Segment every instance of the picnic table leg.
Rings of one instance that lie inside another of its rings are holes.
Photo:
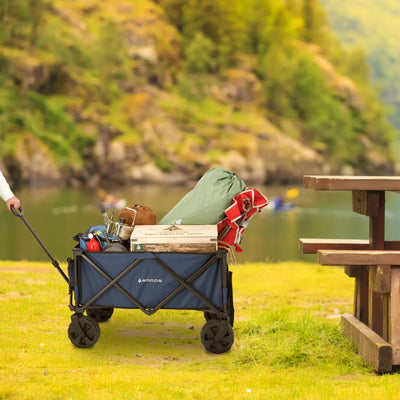
[[[390,317],[389,332],[389,342],[392,346],[392,365],[400,365],[400,267],[396,266],[391,266],[391,283],[390,304],[389,308],[390,312],[389,317]]]
[[[344,272],[350,277],[355,278],[354,287],[354,303],[353,314],[355,317],[366,325],[368,325],[368,311],[369,303],[368,299],[369,293],[369,277],[368,266],[348,265],[350,266],[345,266]]]
[[[355,286],[355,313],[354,315],[362,322],[368,326],[369,304],[369,299],[368,301],[369,293],[369,276],[368,267],[361,267],[359,277],[356,277]]]
[[[390,300],[389,300],[391,288],[391,266],[378,265],[380,266],[369,266],[369,303],[368,326],[386,340],[389,340],[389,306]]]
[[[371,250],[384,250],[385,244],[385,192],[381,191],[377,192],[371,191],[367,193],[367,202],[369,213],[369,246]],[[381,336],[383,336],[385,330],[387,335],[387,317],[385,322],[385,314],[387,316],[387,310],[388,299],[383,295],[381,291],[377,290],[373,283],[375,282],[377,271],[376,267],[369,267],[369,296],[368,319],[368,326]]]
[[[370,210],[374,210],[369,214],[369,234],[370,250],[384,250],[385,234],[385,192],[370,192],[368,198]]]

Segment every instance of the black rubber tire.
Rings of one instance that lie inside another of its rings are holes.
[[[206,322],[201,331],[201,340],[203,345],[208,351],[216,354],[220,354],[229,351],[233,344],[234,340],[234,333],[232,328],[229,322],[225,320],[215,320],[213,319]]]
[[[86,311],[88,316],[94,319],[95,321],[100,322],[104,322],[110,319],[113,314],[115,308],[111,307],[89,307]]]
[[[68,336],[72,343],[76,346],[80,348],[88,348],[94,345],[98,340],[100,336],[100,328],[98,322],[92,318],[87,316],[78,316],[78,322],[80,326],[81,330],[76,329],[76,325],[72,322],[69,326],[68,331]]]
[[[207,321],[209,321],[213,320],[218,319],[217,316],[214,312],[206,311],[205,313],[204,311],[204,316],[206,320]]]

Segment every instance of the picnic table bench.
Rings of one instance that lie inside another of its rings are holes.
[[[317,254],[319,264],[329,266],[344,266],[346,275],[355,278],[354,301],[353,315],[346,314],[341,317],[343,333],[357,343],[359,353],[380,373],[391,372],[393,366],[400,365],[400,241],[385,241],[385,195],[386,191],[400,192],[400,177],[374,176],[309,176],[304,176],[303,187],[314,190],[339,191],[352,191],[352,211],[369,217],[369,240],[339,239],[319,239],[303,238],[299,239],[300,251],[305,254]]]

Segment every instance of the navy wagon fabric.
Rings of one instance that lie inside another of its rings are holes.
[[[146,253],[86,253],[89,258],[102,270],[113,279],[126,269],[134,262],[140,258],[141,262],[116,283],[126,291],[146,308],[153,308],[158,306],[164,299],[182,284],[169,272],[164,270],[161,265],[157,262],[157,258],[164,263],[182,278],[186,280],[200,269],[212,258],[214,254],[158,253],[144,252]],[[223,263],[220,256],[200,275],[189,284],[215,307],[222,307],[226,301],[226,291],[222,286]],[[80,282],[79,286],[80,292],[80,301],[83,305],[103,289],[110,281],[100,274],[88,261],[82,258],[81,263]],[[168,309],[200,309],[207,308],[206,304],[187,288],[183,288],[178,294],[162,307]],[[122,308],[139,308],[116,287],[112,286],[98,299],[92,305],[108,306]]]

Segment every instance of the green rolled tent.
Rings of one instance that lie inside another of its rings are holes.
[[[221,167],[214,167],[205,173],[197,183],[195,187],[182,198],[159,222],[160,225],[181,224],[185,225],[212,224],[216,224],[224,218],[224,212],[231,204],[233,198],[247,187],[244,181],[231,171]]]

